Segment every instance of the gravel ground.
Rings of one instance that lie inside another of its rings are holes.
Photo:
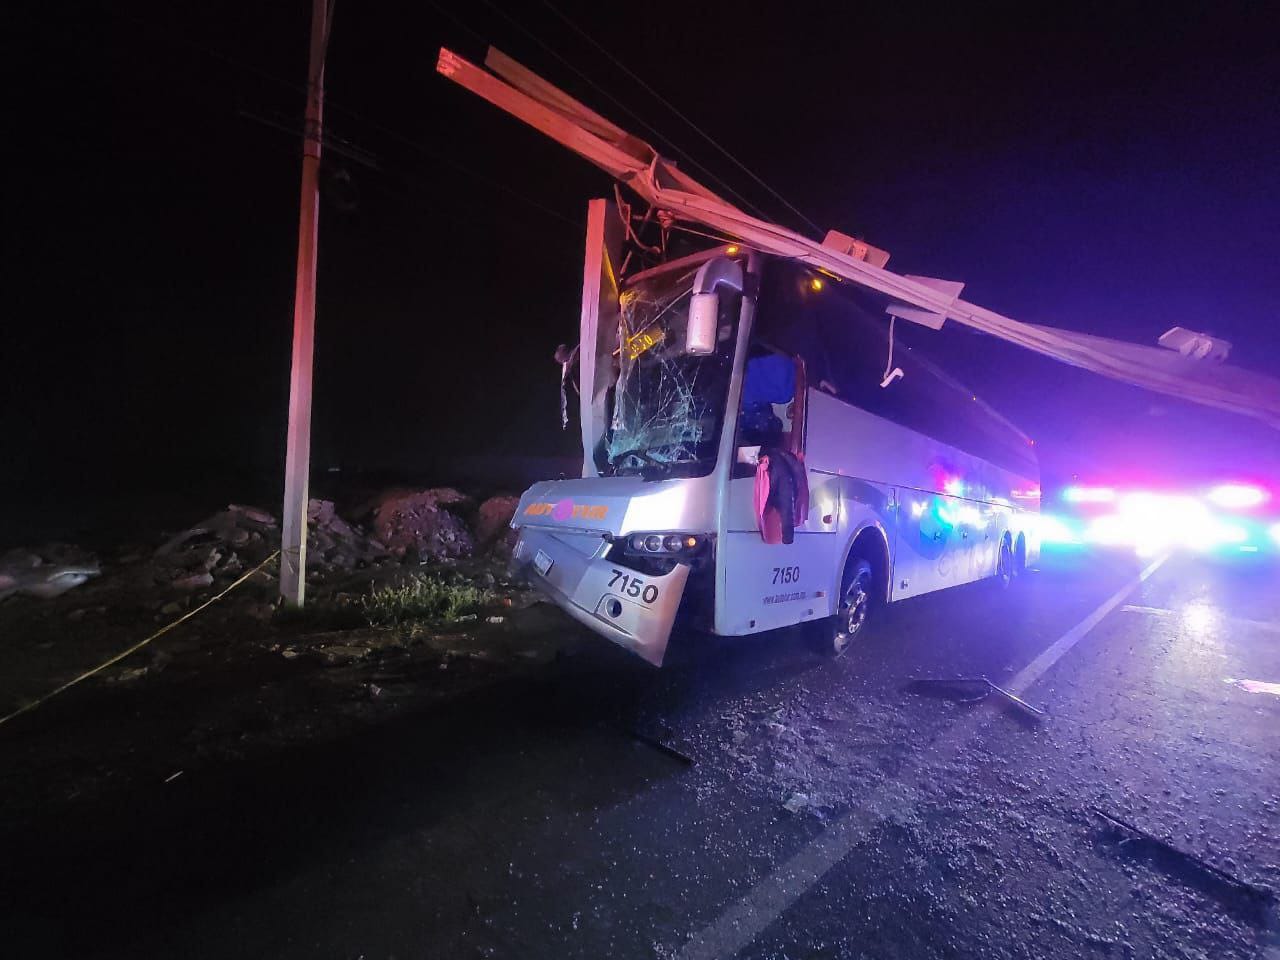
[[[784,634],[734,641],[681,637],[669,666],[657,672],[546,615],[529,629],[559,655],[475,676],[442,697],[421,672],[404,671],[392,700],[341,723],[318,687],[287,675],[274,682],[299,700],[258,717],[241,750],[183,759],[181,737],[141,736],[160,684],[103,688],[0,740],[6,759],[4,922],[19,955],[362,957],[1258,957],[1277,950],[1274,904],[1252,899],[1200,865],[1201,860],[1250,883],[1280,888],[1280,782],[1274,774],[1280,699],[1223,681],[1280,679],[1276,568],[1173,559],[1133,591],[1025,694],[1049,715],[1039,723],[990,703],[967,705],[904,691],[911,678],[981,674],[1005,682],[1135,576],[1132,559],[1078,555],[1053,561],[1008,596],[981,585],[903,604],[864,647],[835,662],[818,660]],[[170,726],[230,687],[190,681],[159,716]],[[785,873],[839,837],[842,854],[813,882],[785,883]],[[1123,818],[1198,859],[1116,834],[1092,809]],[[67,789],[80,774],[100,773],[106,756],[114,773],[93,791]],[[321,729],[278,738],[271,731],[310,715]],[[58,733],[55,760],[38,760],[52,733]],[[359,683],[372,664],[343,667]],[[745,918],[735,941],[724,916]]]

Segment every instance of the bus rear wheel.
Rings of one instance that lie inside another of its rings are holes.
[[[996,574],[997,584],[1000,589],[1008,589],[1012,584],[1017,571],[1012,546],[1007,536],[1001,540]]]
[[[874,605],[874,575],[870,563],[861,559],[852,559],[846,575],[836,616],[815,622],[813,635],[816,647],[823,655],[837,657],[845,653],[853,642],[865,635]]]

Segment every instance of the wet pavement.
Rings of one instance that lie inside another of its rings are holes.
[[[984,583],[898,605],[867,643],[835,661],[820,659],[789,634],[740,639],[679,638],[661,672],[564,626],[560,658],[444,701],[410,702],[391,719],[342,737],[201,767],[167,782],[138,757],[138,772],[108,792],[8,813],[0,910],[10,956],[824,958],[851,957],[1280,957],[1276,904],[1224,879],[1280,890],[1280,696],[1238,681],[1280,682],[1280,572],[1274,564],[1076,554],[1049,560],[1007,595]],[[1017,689],[1048,716],[1038,721],[991,698],[975,705],[903,691],[912,678],[978,675]],[[1122,818],[1172,846],[1120,836],[1098,812]]]

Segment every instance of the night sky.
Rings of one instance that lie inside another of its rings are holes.
[[[1073,5],[1058,23],[1023,11],[987,15],[891,5],[761,5],[757,4],[557,5],[557,9],[821,227],[859,234],[893,253],[893,269],[967,281],[965,298],[1022,319],[1149,343],[1175,323],[1233,340],[1233,361],[1265,373],[1280,373],[1280,179],[1280,61],[1263,5],[1140,12]],[[253,495],[275,508],[282,470],[298,197],[298,141],[310,4],[240,3],[88,5],[83,15],[38,11],[11,24],[6,60],[19,108],[10,128],[5,253],[7,301],[0,413],[6,456],[0,526],[69,510],[87,519],[120,503],[210,489],[211,505]],[[559,433],[556,343],[575,340],[585,202],[611,189],[603,174],[433,72],[441,44],[479,62],[488,41],[686,164],[699,163],[780,222],[802,226],[784,206],[544,4],[337,2],[328,65],[327,131],[377,167],[328,152],[322,201],[314,443],[315,485],[368,470],[409,474],[452,454],[572,454],[575,435]],[[913,338],[1036,438],[1050,470],[1094,475],[1254,474],[1279,460],[1280,433],[1097,378],[976,335],[950,329]]]

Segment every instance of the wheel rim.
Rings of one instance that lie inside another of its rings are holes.
[[[1007,585],[1012,582],[1013,574],[1012,551],[1007,541],[1003,541],[1000,548],[998,576],[1003,584]]]
[[[834,636],[834,646],[837,654],[843,653],[864,628],[867,618],[869,601],[867,577],[865,573],[855,578],[848,587],[842,600],[838,622],[838,628]]]

